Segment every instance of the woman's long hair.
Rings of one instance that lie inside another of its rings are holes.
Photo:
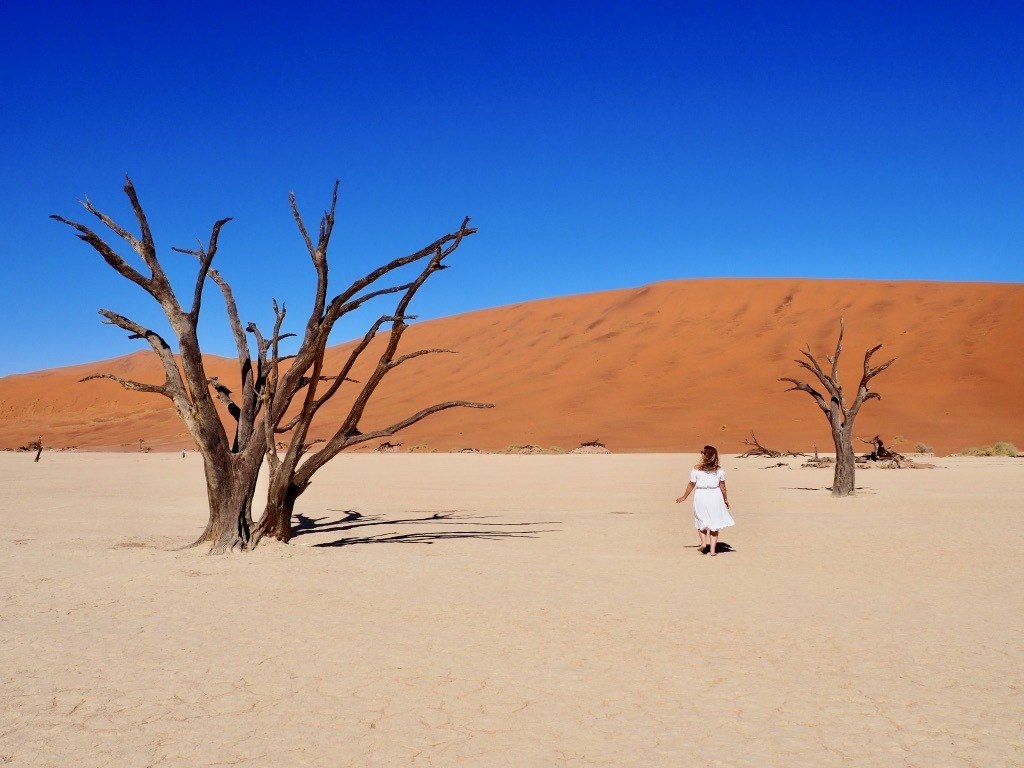
[[[698,469],[702,471],[717,471],[720,467],[718,451],[714,446],[709,445],[705,445],[702,451]]]

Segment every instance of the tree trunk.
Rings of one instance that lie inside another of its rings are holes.
[[[204,457],[209,508],[209,518],[206,528],[194,545],[208,544],[211,553],[223,553],[235,548],[246,549],[252,537],[251,510],[260,464],[243,461],[241,456],[236,454],[230,457],[216,456],[212,458]]]
[[[263,514],[253,533],[253,543],[258,543],[264,536],[288,543],[292,535],[292,519],[296,500],[307,488],[289,481],[289,473],[283,471],[272,477],[268,490],[267,503]]]
[[[852,435],[847,433],[845,429],[833,430],[833,438],[836,451],[836,461],[832,491],[833,497],[844,497],[854,495],[855,491],[855,455],[852,443]]]

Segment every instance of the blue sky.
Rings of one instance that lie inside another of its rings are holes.
[[[220,216],[235,216],[222,235],[218,266],[236,287],[244,319],[268,323],[271,296],[288,303],[297,324],[311,289],[312,271],[289,214],[286,194],[292,190],[314,226],[335,178],[343,180],[331,262],[338,283],[452,230],[465,214],[480,228],[422,294],[416,308],[424,318],[553,296],[704,276],[788,276],[1024,282],[1024,3],[503,3],[27,3],[6,3],[0,33],[0,233],[3,302],[8,322],[0,346],[0,375],[107,358],[143,348],[101,322],[95,310],[105,306],[161,327],[141,290],[126,283],[48,214],[85,218],[76,201],[83,197],[130,223],[120,186],[126,172],[133,178],[171,271],[188,293],[192,265],[168,247],[192,245]],[[207,351],[231,354],[230,338],[215,310],[202,326]],[[338,342],[362,332],[355,321],[338,328]]]

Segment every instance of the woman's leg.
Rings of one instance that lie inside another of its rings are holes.
[[[709,550],[711,555],[714,556],[717,554],[718,532],[717,530],[709,530]]]
[[[699,549],[703,552],[703,548],[707,545],[706,539],[707,531],[708,530],[699,528],[697,530],[699,538]]]

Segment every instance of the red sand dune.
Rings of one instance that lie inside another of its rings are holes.
[[[708,441],[729,452],[740,451],[751,429],[765,444],[779,449],[832,449],[825,418],[805,393],[785,391],[781,376],[806,378],[792,361],[807,342],[821,360],[833,349],[840,315],[848,326],[840,374],[848,394],[856,390],[865,349],[882,342],[876,362],[895,356],[899,360],[872,383],[883,399],[867,403],[858,418],[856,434],[867,439],[876,433],[908,452],[920,441],[943,453],[1006,439],[1024,449],[1024,362],[1020,355],[1024,323],[1024,285],[786,279],[717,279],[667,282],[640,288],[537,301],[421,323],[407,331],[402,348],[445,347],[459,353],[416,359],[395,372],[360,425],[365,432],[441,399],[472,399],[494,402],[494,410],[453,410],[434,416],[394,438],[406,448],[499,450],[516,443],[568,449],[598,437],[614,451],[694,451]],[[0,379],[0,448],[15,448],[41,435],[46,446],[137,451],[141,441],[158,451],[191,445],[166,399],[127,391],[110,381],[77,382],[88,373],[104,371],[155,383],[163,379],[153,354],[145,351],[115,360]],[[326,436],[341,414],[341,402],[324,409],[314,436]],[[210,356],[209,373],[229,382],[236,378],[231,360]],[[330,350],[331,361],[340,359],[348,344]]]

